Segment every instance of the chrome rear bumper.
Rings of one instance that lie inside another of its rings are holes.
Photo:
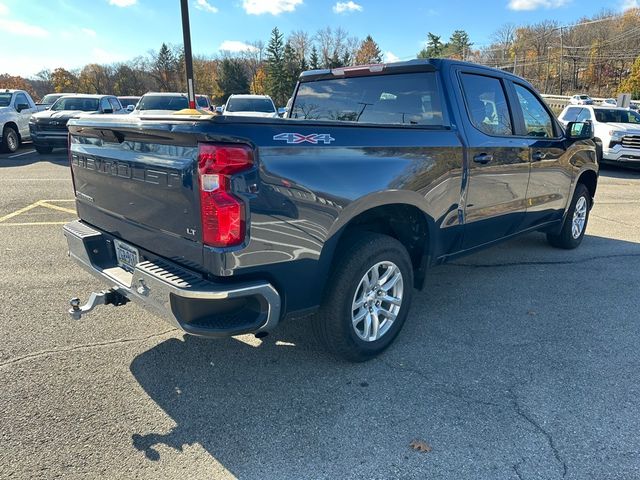
[[[188,333],[212,337],[228,336],[246,333],[258,333],[271,331],[280,321],[281,301],[278,292],[270,283],[257,281],[235,284],[218,284],[205,279],[202,275],[165,260],[145,260],[138,263],[132,273],[118,266],[114,256],[113,237],[80,221],[75,221],[64,225],[64,233],[67,239],[70,257],[90,273],[117,288],[119,293]]]

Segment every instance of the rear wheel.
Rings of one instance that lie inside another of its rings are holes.
[[[6,126],[3,131],[1,148],[3,152],[13,153],[17,151],[19,147],[19,137],[17,131],[12,127]]]
[[[547,233],[547,240],[554,247],[566,249],[573,249],[579,246],[583,239],[586,230],[591,204],[591,196],[586,186],[582,184],[578,184],[561,230],[559,234]]]
[[[315,333],[331,353],[348,361],[359,362],[369,360],[384,351],[393,341],[403,326],[410,307],[413,285],[413,273],[411,261],[407,251],[401,243],[392,237],[375,233],[363,232],[343,253],[339,258],[339,267],[335,269],[330,277],[326,294],[319,312],[313,319]]]
[[[49,154],[52,152],[53,148],[49,146],[35,146],[35,150],[40,154]]]

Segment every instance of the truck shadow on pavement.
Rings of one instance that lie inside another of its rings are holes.
[[[147,394],[176,424],[170,431],[134,433],[132,444],[151,461],[161,461],[161,453],[198,443],[227,470],[238,478],[564,478],[603,478],[614,473],[636,472],[639,448],[640,408],[634,391],[640,362],[637,287],[640,283],[640,244],[588,236],[581,249],[571,252],[548,249],[537,233],[431,271],[425,290],[416,294],[408,322],[393,346],[379,358],[364,364],[346,364],[328,357],[312,339],[304,321],[286,323],[264,341],[231,339],[214,341],[190,336],[169,339],[135,358],[129,369]],[[416,438],[429,444],[434,451],[421,454],[408,446]]]

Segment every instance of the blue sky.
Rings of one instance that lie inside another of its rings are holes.
[[[301,29],[312,33],[325,26],[342,27],[360,38],[371,34],[389,60],[412,58],[419,50],[429,30],[446,38],[456,29],[465,29],[476,46],[488,43],[491,33],[505,23],[532,23],[545,19],[553,19],[565,24],[572,24],[581,16],[594,14],[606,9],[618,12],[638,5],[640,0],[190,0],[193,53],[213,55],[223,48],[242,48],[242,43],[261,39],[267,42],[272,27],[277,26],[285,33]],[[162,42],[179,44],[182,40],[179,0],[0,0],[0,72],[29,76],[44,68],[75,68],[91,62],[106,63],[125,60],[158,48]]]

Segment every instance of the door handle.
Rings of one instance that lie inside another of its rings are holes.
[[[532,154],[532,161],[539,161],[543,160],[546,156],[546,154],[540,151],[538,151]]]
[[[484,153],[477,155],[473,157],[474,162],[482,164],[486,164],[492,161],[493,159],[493,155]]]

